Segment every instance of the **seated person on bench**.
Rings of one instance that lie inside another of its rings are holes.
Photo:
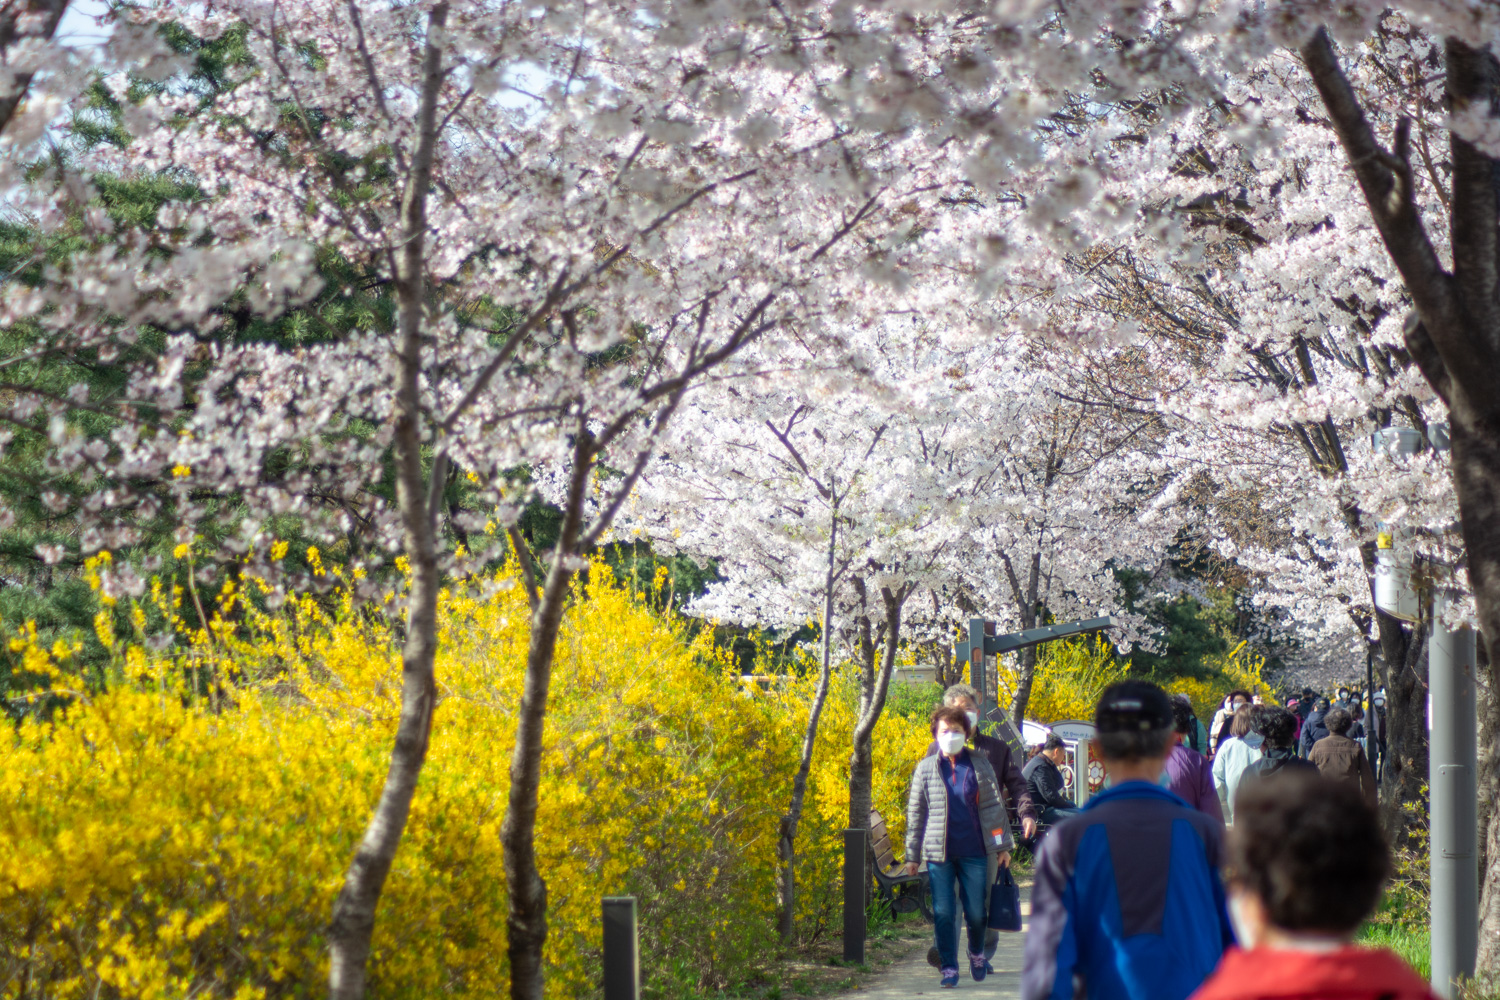
[[[1022,772],[1033,802],[1040,807],[1040,818],[1043,824],[1052,826],[1079,812],[1068,792],[1060,768],[1067,760],[1067,751],[1064,742],[1058,736],[1049,733],[1041,751],[1027,763]]]

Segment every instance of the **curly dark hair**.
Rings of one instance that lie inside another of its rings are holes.
[[[1265,738],[1265,742],[1269,747],[1278,748],[1288,747],[1292,745],[1297,723],[1297,719],[1291,711],[1277,706],[1266,706],[1256,727],[1258,732]]]
[[[935,737],[940,723],[945,721],[959,724],[967,737],[972,736],[973,732],[967,714],[964,710],[948,705],[941,705],[932,713],[930,726],[932,733]]]
[[[1196,718],[1191,704],[1186,698],[1175,696],[1171,700],[1175,732],[1186,735],[1192,735]]]
[[[1344,709],[1333,709],[1324,717],[1324,724],[1331,734],[1342,736],[1346,735],[1353,725],[1353,718],[1351,713]]]
[[[1285,931],[1345,934],[1356,930],[1376,905],[1391,864],[1376,811],[1369,806],[1355,784],[1329,780],[1309,771],[1281,772],[1241,786],[1237,796],[1228,853],[1231,882],[1257,895],[1265,905],[1271,923]]]

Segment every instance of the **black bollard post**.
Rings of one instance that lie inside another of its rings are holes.
[[[849,828],[844,830],[843,958],[846,963],[863,964],[865,960],[867,875],[865,858],[867,830]]]
[[[603,929],[603,1000],[640,1000],[640,978],[636,898],[627,897],[604,897],[602,903]]]

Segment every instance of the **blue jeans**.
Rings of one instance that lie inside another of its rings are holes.
[[[1041,810],[1040,820],[1044,825],[1053,826],[1072,816],[1076,815],[1082,811],[1078,808],[1047,806]]]
[[[958,930],[956,917],[960,902],[967,927],[970,954],[983,955],[985,944],[989,886],[987,857],[983,856],[953,858],[945,862],[929,862],[928,869],[935,920],[935,935],[941,968],[958,968]],[[955,880],[958,890],[955,895]]]

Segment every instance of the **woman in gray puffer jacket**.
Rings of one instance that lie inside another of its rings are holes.
[[[908,870],[914,873],[920,861],[927,861],[935,918],[935,934],[943,987],[955,987],[958,981],[958,939],[956,913],[960,899],[968,929],[971,975],[981,981],[988,970],[984,950],[989,889],[993,878],[989,860],[994,855],[999,865],[1008,866],[1013,843],[1008,816],[995,772],[983,754],[970,752],[964,745],[972,733],[972,724],[964,711],[945,705],[933,713],[932,728],[940,753],[921,759],[912,777],[907,816],[906,853]],[[955,899],[955,880],[960,890]]]

